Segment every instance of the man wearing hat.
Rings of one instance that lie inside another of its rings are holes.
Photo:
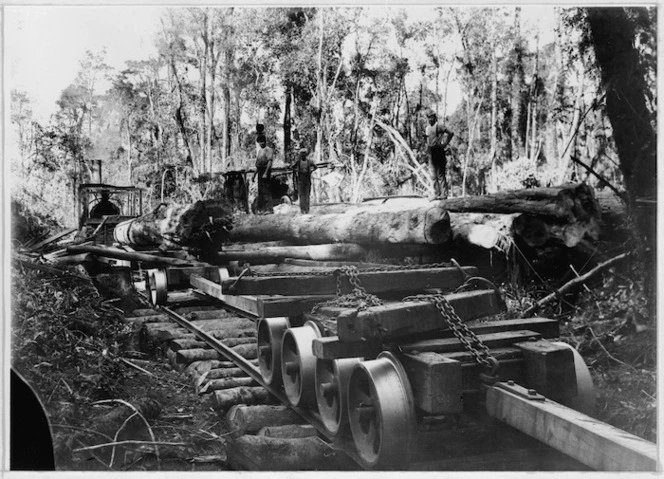
[[[267,146],[266,137],[261,133],[257,139],[258,147],[256,161],[256,171],[252,177],[252,181],[258,177],[257,211],[273,213],[272,197],[270,189],[271,177],[271,170],[273,161],[274,153],[273,149]]]
[[[311,177],[311,172],[317,168],[315,163],[308,157],[308,152],[305,148],[301,148],[297,153],[296,159],[290,166],[297,174],[298,193],[300,205],[300,209],[303,214],[308,214],[310,205]]]
[[[429,111],[427,116],[429,125],[426,127],[427,147],[434,180],[434,188],[436,197],[447,198],[448,194],[448,185],[446,177],[446,158],[445,149],[451,140],[454,134],[437,121],[437,116],[433,111]]]

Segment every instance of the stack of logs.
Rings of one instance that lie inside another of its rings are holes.
[[[441,245],[469,246],[505,250],[505,245],[516,240],[535,248],[557,243],[571,249],[584,240],[597,240],[600,234],[601,208],[591,187],[585,184],[571,184],[556,187],[538,188],[442,200],[413,197],[373,199],[357,204],[338,204],[312,205],[310,214],[303,216],[295,206],[281,204],[274,215],[241,215],[234,217],[231,227],[227,209],[216,203],[199,202],[189,207],[163,206],[151,213],[117,228],[116,240],[133,246],[160,245],[172,246],[175,239],[179,246],[188,246],[187,241],[198,241],[214,223],[226,238],[231,242],[265,243],[278,241],[280,245],[312,245],[313,251],[306,259],[328,260],[351,259],[365,260],[378,250],[381,257],[398,257],[424,255],[442,251]],[[222,242],[206,246],[206,260],[222,264],[229,260]],[[267,251],[273,258],[294,257],[290,251]]]

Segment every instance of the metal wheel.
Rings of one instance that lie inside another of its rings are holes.
[[[284,389],[290,403],[295,406],[316,406],[315,388],[315,373],[316,359],[313,354],[312,345],[314,339],[321,336],[320,330],[313,322],[307,321],[302,327],[288,328],[285,333],[282,341],[281,362]]]
[[[562,345],[573,351],[577,386],[577,395],[564,404],[569,407],[585,414],[592,415],[595,409],[595,394],[593,381],[589,370],[583,358],[577,350],[569,344],[562,342],[555,342],[554,344]]]
[[[360,362],[354,368],[350,375],[348,387],[348,413],[352,437],[360,459],[367,468],[388,469],[399,469],[407,466],[414,451],[416,435],[415,431],[416,421],[414,402],[410,385],[405,372],[397,359],[390,352],[383,352],[374,360]]]
[[[166,272],[161,269],[157,269],[153,270],[149,270],[147,274],[146,287],[149,293],[149,298],[152,305],[164,305],[167,301],[167,286],[168,284]]]
[[[348,381],[353,368],[360,362],[360,358],[346,358],[334,360],[317,359],[315,374],[315,389],[318,408],[323,423],[328,432],[334,435],[343,434],[348,431],[348,416],[347,401]]]
[[[259,368],[263,379],[269,384],[275,386],[280,385],[282,381],[281,362],[281,350],[283,337],[285,332],[290,326],[288,318],[263,318],[259,320],[257,330],[257,343]]]

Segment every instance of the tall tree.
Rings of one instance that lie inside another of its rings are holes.
[[[654,126],[655,115],[647,107],[647,87],[639,53],[635,47],[636,35],[634,23],[629,19],[627,9],[619,7],[587,8],[587,19],[591,34],[592,43],[601,72],[602,82],[606,91],[606,110],[613,126],[613,134],[628,195],[631,203],[639,196],[656,196],[657,186],[656,136]],[[653,24],[649,24],[646,28],[656,31]],[[642,16],[645,22],[651,23],[647,16]]]

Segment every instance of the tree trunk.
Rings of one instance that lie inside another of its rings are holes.
[[[600,207],[595,197],[594,191],[590,186],[583,184],[571,184],[554,187],[547,187],[499,192],[488,195],[442,200],[440,206],[451,212],[520,213],[527,213],[544,216],[567,221],[591,221],[600,222]]]
[[[342,242],[351,242],[361,244],[388,244],[393,243],[439,244],[447,241],[450,235],[448,214],[445,210],[434,203],[426,207],[361,207],[342,214],[316,215],[249,215],[238,218],[231,232],[231,241],[257,241],[284,240],[314,244]]]
[[[613,133],[620,160],[620,166],[631,203],[639,196],[655,196],[657,191],[656,135],[651,122],[652,117],[646,105],[647,88],[640,65],[638,51],[634,48],[635,36],[634,28],[623,8],[587,8],[587,18],[597,60],[600,66],[603,84],[607,90],[606,108],[613,127]]]
[[[164,245],[169,246],[176,245],[202,248],[211,241],[217,242],[222,241],[228,236],[227,231],[232,221],[230,209],[224,203],[211,200],[206,200],[187,205],[169,205],[161,204],[153,211],[140,217],[126,221],[117,225],[114,234],[116,241],[126,244],[146,246],[151,245]]]

